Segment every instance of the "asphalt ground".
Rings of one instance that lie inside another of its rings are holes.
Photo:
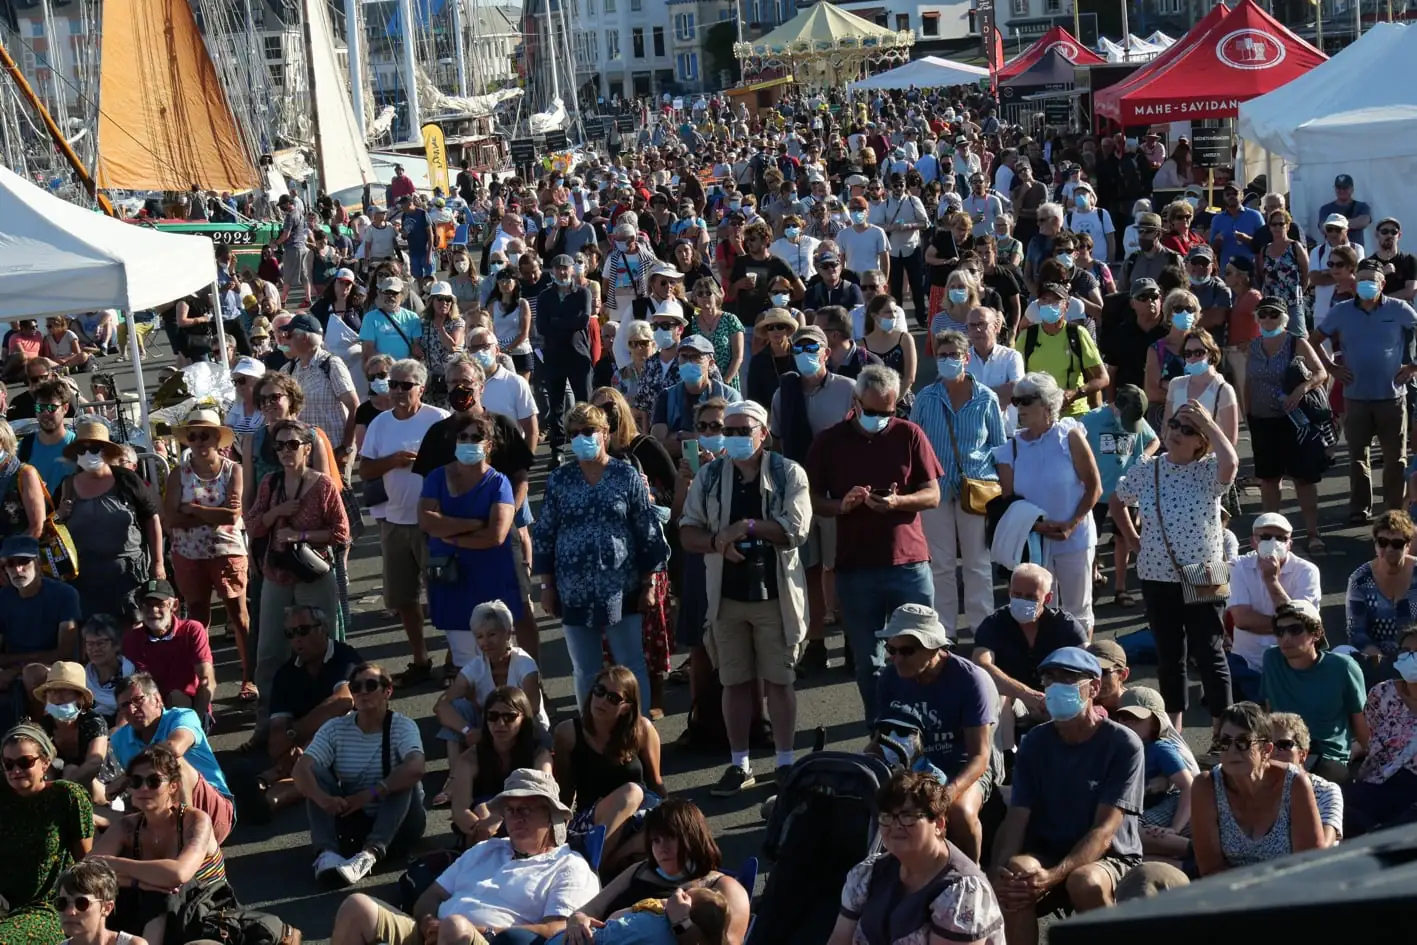
[[[282,810],[268,826],[238,825],[224,847],[229,877],[242,903],[276,913],[303,931],[306,942],[327,941],[336,910],[349,891],[322,888],[312,877],[313,854],[302,808]],[[673,745],[686,726],[688,687],[666,688],[666,717],[657,724],[663,745],[662,768],[669,791],[691,799],[707,814],[729,870],[762,851],[763,826],[758,807],[771,793],[771,752],[754,752],[754,767],[760,786],[728,800],[709,796],[728,761],[726,755],[692,753]],[[1373,554],[1368,528],[1348,526],[1347,446],[1341,443],[1336,463],[1320,485],[1321,525],[1328,552],[1316,561],[1322,571],[1323,613],[1332,643],[1344,641],[1344,596],[1348,575]],[[827,748],[856,751],[866,742],[861,707],[854,683],[842,664],[843,637],[837,632],[828,637],[829,670],[798,681],[798,753],[810,752],[817,727],[825,731]],[[397,671],[408,661],[406,640],[396,621],[383,610],[377,532],[370,528],[350,553],[350,600],[354,623],[348,640],[367,657]],[[212,740],[226,766],[250,764],[234,752],[249,735],[254,711],[238,701],[239,664],[231,639],[214,616],[213,647],[220,684],[215,706],[217,729]],[[569,660],[558,621],[542,616],[540,665],[553,723],[575,713]],[[446,779],[447,763],[431,712],[439,687],[433,683],[396,693],[395,708],[419,721],[430,761],[425,794],[431,799]],[[1134,572],[1130,583],[1139,605],[1127,610],[1111,604],[1111,553],[1103,547],[1108,583],[1096,609],[1096,638],[1109,638],[1143,627],[1145,622]],[[356,889],[396,903],[396,883],[406,861],[392,858],[378,866]],[[1200,685],[1193,677],[1185,734],[1197,754],[1208,748],[1208,716],[1200,706]],[[448,810],[430,810],[422,849],[429,850],[451,843]],[[155,385],[154,370],[173,362],[160,332],[152,334],[145,366],[150,391]],[[1245,547],[1252,518],[1260,511],[1258,491],[1244,493],[1244,513],[1231,524]],[[103,369],[117,373],[123,389],[132,389],[132,369],[109,357]],[[1131,684],[1156,686],[1155,666],[1134,666]],[[917,388],[932,381],[934,361],[921,357]],[[435,661],[442,662],[442,636],[429,627],[429,642]],[[1284,510],[1296,523],[1300,520],[1292,491],[1286,488]],[[1248,438],[1241,429],[1242,476],[1248,469]],[[545,481],[544,461],[534,475],[533,496]],[[757,892],[774,865],[763,860]],[[958,645],[966,653],[972,642],[967,634]],[[1007,599],[999,585],[995,601]]]

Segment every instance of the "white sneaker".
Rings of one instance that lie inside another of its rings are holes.
[[[376,862],[374,855],[368,851],[362,851],[347,861],[336,867],[336,872],[345,885],[354,885],[370,874]]]
[[[317,880],[323,879],[329,873],[345,865],[347,861],[333,851],[325,850],[318,855],[314,863],[314,873]]]

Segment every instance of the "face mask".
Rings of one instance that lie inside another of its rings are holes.
[[[1266,538],[1260,542],[1257,551],[1259,556],[1281,561],[1287,556],[1287,543],[1281,540],[1273,538]]]
[[[788,293],[774,293],[771,297],[772,306],[779,308],[785,308],[789,305],[790,297]]]
[[[952,288],[948,290],[948,296],[951,302],[955,304],[961,304],[968,300],[968,290],[961,288]]]
[[[943,381],[953,381],[958,379],[964,374],[965,366],[963,359],[955,358],[938,358],[937,363],[937,374]]]
[[[80,468],[86,471],[93,471],[103,466],[105,462],[101,454],[82,454],[78,457],[77,462]]]
[[[1376,299],[1382,291],[1377,282],[1373,281],[1363,281],[1357,283],[1356,290],[1358,295],[1361,299],[1370,301]]]
[[[1089,206],[1089,201],[1087,197],[1082,195],[1077,195],[1074,201],[1076,207],[1080,210],[1086,211]]]
[[[863,413],[858,413],[858,421],[862,428],[868,433],[875,434],[881,432],[889,422],[892,417],[886,416],[870,416]]]
[[[480,350],[473,353],[473,359],[486,371],[492,369],[496,363],[496,357],[492,351],[488,350]]]
[[[756,447],[751,436],[731,436],[724,438],[724,445],[728,458],[737,461],[745,461],[751,458],[756,452]]]
[[[730,200],[728,205],[730,210],[737,210],[741,209],[742,203],[740,200]]]
[[[786,227],[784,230],[784,236],[789,240],[793,240],[797,239],[801,231],[799,227],[792,226],[794,227]]]
[[[679,370],[679,375],[682,381],[689,385],[696,385],[702,381],[704,377],[703,367],[699,364],[691,362],[680,363]]]
[[[578,461],[590,461],[599,457],[601,450],[599,437],[592,434],[581,434],[572,439],[572,451]]]
[[[822,367],[820,362],[816,353],[803,352],[795,355],[795,364],[800,374],[807,377],[814,376],[819,373]]]
[[[1394,667],[1405,682],[1412,683],[1417,683],[1417,652],[1411,651],[1405,651],[1394,660]]]
[[[1203,276],[1189,275],[1188,278],[1191,285],[1198,286],[1206,284],[1209,281],[1207,277]]]
[[[482,462],[485,457],[485,446],[480,443],[458,443],[455,447],[455,455],[459,463],[470,465]]]
[[[455,387],[449,390],[449,404],[455,411],[467,411],[474,403],[477,395],[473,388],[466,387]]]
[[[577,277],[584,275],[585,271],[585,265],[582,263],[578,263],[574,265],[574,272]]]
[[[459,274],[468,272],[470,268],[470,262],[466,259],[459,259],[455,261],[454,266],[455,269]]]
[[[1045,688],[1045,705],[1053,721],[1067,721],[1080,716],[1086,707],[1086,700],[1078,683],[1054,683]]]
[[[722,434],[714,434],[710,435],[699,435],[698,442],[700,448],[714,454],[717,454],[724,450],[726,443],[726,437]]]
[[[1030,599],[1011,598],[1009,600],[1010,613],[1018,623],[1023,624],[1035,621],[1041,608],[1041,603]]]
[[[622,253],[627,252],[628,243],[623,240],[615,240],[614,244],[617,250]]]
[[[488,271],[489,275],[494,275],[504,267],[504,263],[500,262],[491,262],[488,266]]]
[[[1062,317],[1063,312],[1060,306],[1055,304],[1044,304],[1038,306],[1038,313],[1041,321],[1048,324],[1053,324],[1059,321]]]
[[[884,317],[877,320],[877,325],[883,332],[890,333],[895,332],[899,319],[894,317]]]
[[[553,282],[560,287],[568,287],[572,285],[573,281],[571,277],[561,277],[553,275]]]
[[[507,265],[515,267],[522,255],[521,253],[511,252],[506,253]]]
[[[854,210],[849,214],[853,224],[859,225],[866,223],[867,212],[863,210]]]
[[[1185,202],[1190,205],[1193,209],[1198,207],[1199,201],[1199,197],[1189,196],[1185,198]]]
[[[1280,327],[1273,328],[1265,328],[1261,329],[1261,335],[1266,338],[1273,338],[1278,337],[1286,331],[1286,328]]]
[[[653,331],[655,343],[660,350],[664,350],[675,345],[674,331],[667,329],[657,329]]]
[[[1195,313],[1188,310],[1176,310],[1172,316],[1172,321],[1173,327],[1182,332],[1188,332],[1193,326],[1195,319]]]
[[[1060,253],[1055,256],[1057,262],[1066,269],[1072,268],[1074,258],[1072,253]]]
[[[291,349],[288,344],[277,344],[277,350],[283,355],[289,357]]]
[[[45,708],[46,713],[58,721],[63,722],[70,722],[77,718],[80,713],[80,709],[77,703],[70,702],[61,704],[47,704]]]
[[[1184,373],[1189,376],[1197,376],[1206,373],[1210,366],[1208,361],[1191,362],[1187,361],[1184,367]]]
[[[383,395],[389,393],[389,380],[386,378],[377,378],[370,381],[369,385],[371,392],[377,395]]]

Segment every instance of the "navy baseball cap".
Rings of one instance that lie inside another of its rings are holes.
[[[0,559],[21,558],[30,559],[39,558],[40,550],[37,540],[26,535],[12,535],[0,543]]]
[[[1100,679],[1102,674],[1101,667],[1096,657],[1082,647],[1061,647],[1054,651],[1039,664],[1038,669],[1040,673],[1048,668],[1058,668],[1091,676]]]
[[[1335,178],[1334,185],[1335,189],[1352,189],[1354,186],[1353,178],[1347,174],[1340,174]]]

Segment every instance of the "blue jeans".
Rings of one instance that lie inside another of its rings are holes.
[[[866,722],[876,719],[876,680],[884,666],[883,642],[875,635],[884,628],[894,610],[907,602],[933,606],[933,580],[928,561],[887,567],[836,571],[837,589],[847,641],[854,655],[856,681],[865,711]]]
[[[585,701],[603,664],[602,634],[608,640],[612,654],[617,663],[631,670],[639,683],[641,713],[648,714],[649,680],[643,646],[642,617],[638,614],[625,615],[619,622],[601,629],[566,625],[563,629],[573,668],[573,679],[578,711]]]
[[[1228,663],[1230,668],[1232,690],[1245,699],[1263,704],[1261,692],[1261,674],[1251,669],[1246,661],[1232,652],[1227,654]]]

